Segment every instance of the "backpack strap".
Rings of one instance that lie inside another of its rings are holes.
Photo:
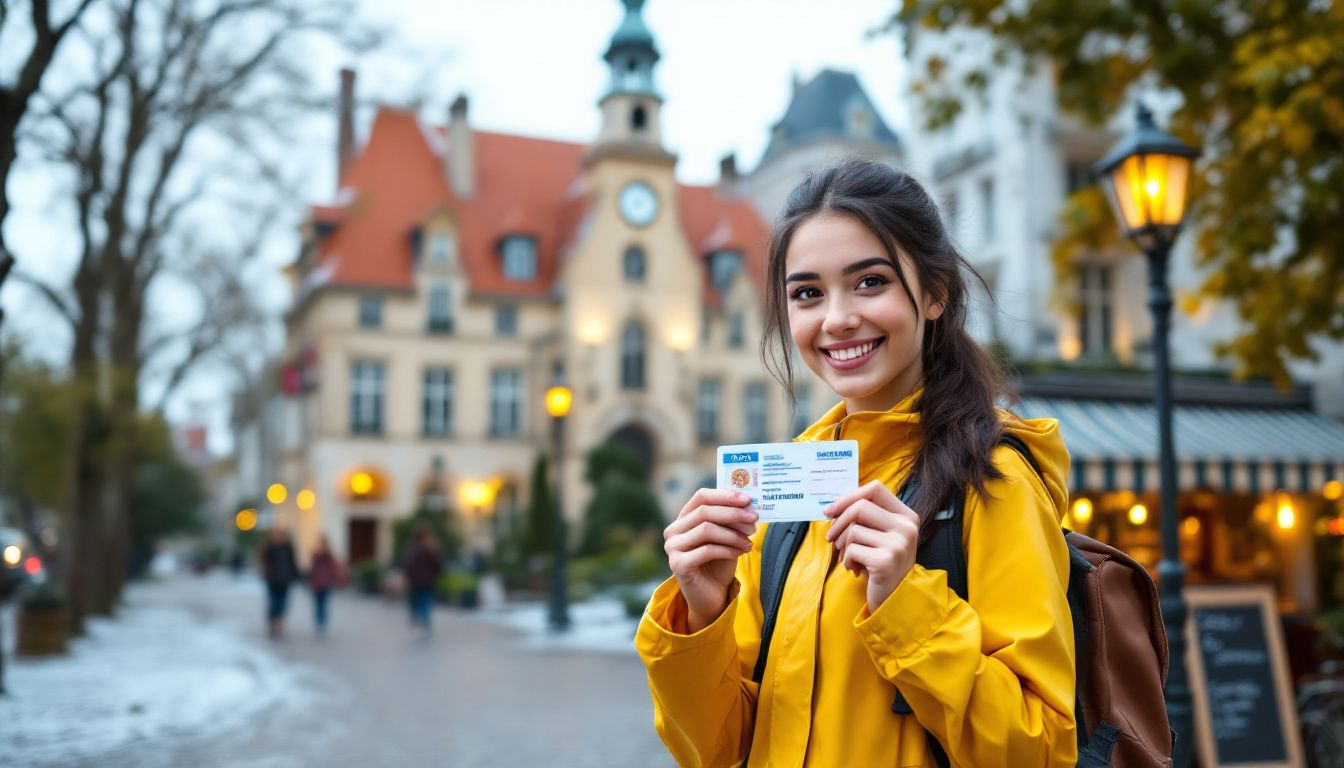
[[[785,582],[792,563],[796,556],[808,527],[808,521],[794,521],[796,522],[768,524],[762,548],[759,594],[764,616],[760,647],[752,679],[759,684],[763,678],[771,641],[777,618]]]

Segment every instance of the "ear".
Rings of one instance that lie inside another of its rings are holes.
[[[925,296],[924,314],[926,322],[936,320],[942,315],[946,307],[947,298],[944,296],[940,298],[936,298],[932,296]]]

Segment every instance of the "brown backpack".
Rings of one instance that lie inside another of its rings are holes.
[[[1156,586],[1146,570],[1122,551],[1078,533],[1063,530],[1071,561],[1067,596],[1073,623],[1077,670],[1075,710],[1079,768],[1164,768],[1170,765],[1175,735],[1169,727],[1163,691],[1168,668],[1168,650]],[[756,682],[762,680],[784,583],[808,526],[806,522],[768,525],[762,553],[760,594],[764,617],[761,644],[754,675]],[[928,535],[921,538],[916,561],[926,569],[946,570],[948,586],[965,600],[968,593],[965,555],[962,543],[963,498],[954,498],[948,507],[930,518]],[[1040,470],[1025,443],[1006,434],[1000,441],[1018,451],[1039,474]],[[942,744],[929,733],[929,749],[939,767],[951,765]],[[897,714],[914,714],[898,688],[891,709]],[[900,496],[908,504],[917,491],[908,484]]]

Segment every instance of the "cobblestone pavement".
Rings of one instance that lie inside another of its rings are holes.
[[[273,660],[253,667],[262,676],[285,668],[287,685],[303,687],[302,696],[280,696],[227,728],[191,729],[178,733],[149,730],[149,737],[126,738],[95,756],[20,764],[47,766],[221,766],[247,768],[288,768],[300,766],[541,766],[588,768],[673,765],[652,728],[652,711],[642,666],[634,654],[548,648],[514,629],[448,609],[437,609],[433,637],[421,639],[410,629],[401,603],[347,594],[334,595],[329,635],[319,639],[312,630],[310,597],[301,589],[292,594],[287,637],[274,643],[263,635],[261,588],[249,577],[235,582],[218,576],[203,579],[181,578],[132,588],[126,610],[147,616],[189,613],[193,625],[236,637],[246,653]],[[24,706],[20,696],[4,706]]]

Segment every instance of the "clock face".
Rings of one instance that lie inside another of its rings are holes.
[[[648,225],[657,216],[659,205],[657,196],[653,188],[643,181],[634,181],[623,187],[618,197],[618,207],[624,219],[632,226],[641,227]]]

